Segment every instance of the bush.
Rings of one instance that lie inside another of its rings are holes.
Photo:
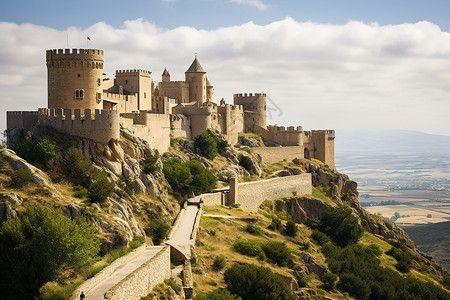
[[[167,224],[161,221],[157,220],[154,220],[149,222],[149,233],[152,237],[152,242],[153,240],[154,245],[159,245],[162,241],[166,239],[170,230],[170,226]]]
[[[85,188],[79,185],[73,187],[73,196],[77,198],[84,198],[88,196],[88,190]]]
[[[280,276],[274,273],[268,268],[260,267],[250,264],[234,264],[231,268],[227,269],[224,274],[224,279],[228,290],[233,294],[240,296],[244,300],[274,299],[281,300],[294,300],[296,298],[291,292],[286,284]]]
[[[286,266],[292,257],[291,251],[286,245],[284,242],[274,241],[268,241],[261,246],[261,248],[264,252],[266,256],[266,257],[271,259],[276,263],[281,266]]]
[[[409,271],[412,266],[412,262],[413,258],[412,256],[404,245],[400,245],[400,247],[393,247],[388,251],[385,253],[392,256],[397,260],[397,264],[395,266],[399,271],[405,273],[409,272]]]
[[[260,244],[257,241],[253,240],[247,241],[240,239],[238,239],[233,245],[234,249],[238,252],[244,255],[251,256],[259,256],[262,251]]]
[[[105,173],[101,172],[94,178],[92,183],[90,184],[88,192],[88,199],[93,203],[98,203],[102,205],[104,204],[107,198],[112,192],[114,189],[115,185],[114,183],[109,181]]]
[[[24,133],[22,130],[21,137],[15,149],[17,155],[21,157],[29,162],[38,162],[44,164],[55,156],[56,152],[56,145],[50,138],[45,136],[41,137],[37,140],[33,138],[30,132]]]
[[[319,229],[330,237],[333,242],[342,247],[344,247],[350,243],[356,243],[363,234],[364,230],[359,224],[357,219],[354,215],[353,217],[351,208],[341,206],[337,208],[330,208],[326,209],[320,222]]]
[[[22,168],[14,172],[13,173],[11,177],[12,182],[15,187],[20,188],[21,188],[28,184],[32,179],[32,174],[30,170]]]
[[[171,277],[171,278],[166,279],[165,278],[164,283],[169,286],[178,294],[180,294],[181,290],[181,287],[176,283],[175,279]]]
[[[316,241],[318,245],[322,245],[328,242],[329,240],[328,236],[323,233],[320,231],[316,229],[312,231],[311,238]]]
[[[272,222],[269,226],[269,229],[274,230],[280,230],[282,227],[282,223],[280,219],[278,217],[274,216],[272,218]]]
[[[248,233],[255,235],[260,236],[264,234],[264,231],[259,227],[253,224],[249,223],[247,225],[245,229]]]
[[[200,162],[193,160],[184,163],[177,159],[170,159],[164,163],[163,172],[167,180],[174,191],[186,195],[193,193],[198,194],[210,192],[217,186],[217,178],[212,171],[204,167]]]
[[[300,165],[301,164],[301,160],[299,158],[295,158],[291,161],[296,165]]]
[[[154,151],[154,155],[148,154],[145,155],[143,160],[141,164],[142,164],[144,173],[149,174],[153,174],[159,170],[159,165],[157,164],[160,154],[159,156],[159,152],[156,148]]]
[[[137,248],[143,244],[145,243],[145,237],[141,236],[135,236],[131,242],[129,243],[129,247],[132,251],[133,250]]]
[[[285,226],[285,231],[288,236],[294,237],[296,234],[298,230],[298,227],[294,220],[290,218],[287,222]]]
[[[217,289],[215,290],[210,292],[205,295],[206,294],[200,294],[194,297],[193,300],[241,300],[242,298],[232,294],[227,290],[225,289]]]
[[[57,282],[49,282],[47,283],[41,287],[39,291],[40,295],[39,299],[44,300],[63,300],[70,299],[70,298],[72,294],[79,285],[81,283],[77,283],[64,286],[60,286]]]
[[[195,146],[199,151],[201,155],[209,159],[214,159],[218,152],[217,145],[217,144],[212,136],[207,132],[195,136],[194,140],[194,144]]]
[[[60,267],[79,267],[85,264],[98,253],[100,244],[96,237],[95,229],[82,218],[72,220],[64,216],[62,212],[43,207],[33,207],[28,209],[16,218],[10,218],[1,224],[0,231],[0,285],[3,299],[34,299],[39,293],[40,287],[45,283],[56,279]]]
[[[336,283],[337,277],[337,275],[331,272],[327,272],[322,275],[321,280],[324,284],[324,288],[328,290],[330,290],[334,289]]]
[[[226,260],[224,256],[223,255],[219,255],[221,256],[217,256],[214,260],[213,267],[214,270],[221,270],[225,267],[226,263]]]
[[[241,154],[239,154],[238,157],[239,165],[241,166],[249,172],[251,173],[255,173],[253,171],[253,164],[252,159],[248,156]]]
[[[346,273],[340,275],[340,279],[339,286],[346,291],[349,292],[350,295],[354,296],[358,299],[360,299],[365,300],[369,298],[371,291],[370,287],[362,280],[358,277],[352,274]]]

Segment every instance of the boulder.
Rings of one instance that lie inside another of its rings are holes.
[[[4,200],[8,202],[12,205],[18,205],[22,204],[23,200],[20,195],[19,195],[16,193],[0,193],[0,200]]]
[[[9,218],[11,217],[15,218],[17,216],[17,212],[11,208],[10,204],[6,203],[0,203],[0,224],[5,221]]]

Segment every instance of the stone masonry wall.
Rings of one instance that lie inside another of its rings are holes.
[[[304,158],[304,150],[302,146],[288,146],[284,147],[251,147],[251,151],[261,156],[263,164],[268,165],[285,160],[290,161],[295,158],[299,158],[300,159]]]
[[[272,200],[295,195],[312,195],[312,187],[311,174],[307,173],[298,175],[283,177],[260,181],[241,183],[238,186],[238,199],[236,199],[236,204],[239,204],[242,209],[257,211],[264,200]]]
[[[124,256],[119,258],[112,263],[94,276],[81,284],[74,292],[69,300],[78,300],[80,295],[82,291],[86,292],[108,277],[116,270],[120,267],[124,265],[139,255],[143,251],[144,251],[146,247],[145,243],[131,252]]]
[[[171,273],[170,268],[170,246],[164,246],[159,253],[150,259],[136,270],[130,274],[107,292],[104,299],[113,300],[138,300],[142,297],[147,295],[151,291],[155,285],[164,281],[165,279],[170,278]]]

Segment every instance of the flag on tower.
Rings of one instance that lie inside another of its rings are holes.
[[[89,36],[87,36],[87,40],[91,41],[89,40],[91,40]]]

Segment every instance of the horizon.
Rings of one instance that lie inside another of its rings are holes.
[[[6,110],[33,110],[47,106],[45,53],[47,49],[86,48],[87,36],[91,38],[89,48],[104,49],[104,73],[111,78],[114,71],[124,69],[144,69],[152,71],[152,81],[160,81],[162,72],[166,67],[174,80],[184,80],[184,74],[196,54],[214,87],[214,101],[218,102],[223,97],[230,104],[234,93],[265,92],[268,97],[268,124],[303,126],[305,130],[318,129],[353,130],[410,130],[430,134],[449,136],[450,122],[446,116],[450,108],[450,77],[450,23],[441,9],[450,5],[444,1],[435,1],[436,7],[411,1],[401,14],[386,12],[406,4],[404,0],[391,5],[387,0],[366,7],[353,1],[346,1],[340,5],[328,1],[289,4],[257,0],[169,1],[136,2],[149,11],[134,14],[130,7],[119,9],[110,6],[98,15],[98,3],[77,18],[65,12],[72,7],[75,12],[83,7],[85,1],[67,6],[49,0],[19,12],[20,5],[31,1],[2,4],[7,9],[0,13],[0,40],[3,46],[0,50],[0,87],[3,97],[0,113],[0,131],[6,128]],[[317,5],[325,3],[327,7],[321,10]],[[187,18],[197,14],[199,18]]]

